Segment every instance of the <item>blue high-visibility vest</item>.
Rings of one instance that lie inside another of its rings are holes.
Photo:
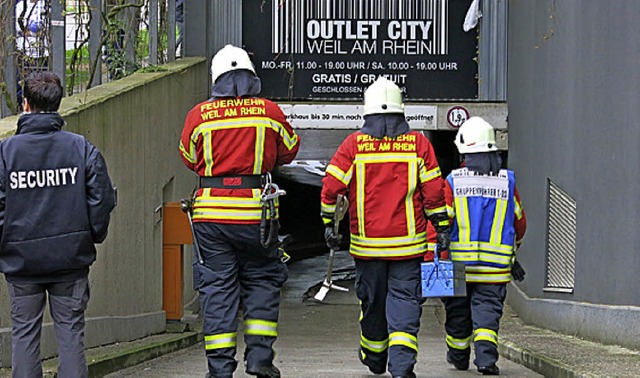
[[[455,216],[451,233],[450,253],[453,261],[462,261],[468,265],[477,265],[500,268],[506,268],[510,266],[515,244],[514,212],[515,206],[515,177],[512,171],[504,169],[499,171],[498,175],[484,175],[471,171],[466,168],[461,168],[451,172],[447,178],[453,193],[453,209]]]

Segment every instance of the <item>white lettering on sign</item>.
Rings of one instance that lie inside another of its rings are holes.
[[[75,185],[78,167],[70,167],[66,168],[48,169],[43,170],[23,171],[11,171],[9,174],[9,187],[12,189],[27,189],[49,187],[54,187],[70,185]]]

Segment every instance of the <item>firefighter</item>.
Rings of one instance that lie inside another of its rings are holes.
[[[506,295],[506,286],[513,278],[519,281],[524,278],[524,271],[515,259],[515,251],[522,241],[526,228],[526,219],[515,183],[513,170],[501,169],[501,159],[496,145],[494,128],[480,117],[470,117],[458,130],[455,141],[458,151],[464,157],[463,167],[452,171],[445,181],[445,193],[448,211],[453,218],[449,253],[453,261],[460,261],[466,263],[467,297],[449,297],[445,299],[447,359],[457,370],[467,370],[469,366],[470,346],[473,341],[475,353],[474,364],[482,375],[499,375],[498,361],[498,332]]]
[[[428,220],[435,226],[440,250],[447,250],[449,240],[449,226],[443,190],[443,181],[432,145],[422,133],[410,130],[405,118],[401,91],[394,82],[381,77],[366,90],[364,96],[364,123],[360,131],[351,134],[342,143],[328,165],[321,193],[321,215],[326,226],[325,237],[328,247],[336,249],[342,236],[334,234],[332,221],[338,194],[347,195],[350,203],[350,254],[354,257],[356,269],[356,294],[361,303],[361,334],[359,359],[373,374],[384,374],[387,370],[395,377],[415,377],[414,368],[417,354],[421,312],[421,261],[427,249],[426,231]]]
[[[231,378],[238,364],[235,360],[238,316],[240,310],[244,316],[245,368],[247,374],[268,378],[280,377],[279,369],[273,365],[274,354],[273,345],[276,340],[280,301],[280,290],[287,278],[287,270],[277,244],[278,188],[271,181],[270,172],[278,165],[289,163],[295,158],[299,148],[299,139],[279,107],[269,100],[258,96],[261,90],[261,82],[246,51],[228,44],[217,52],[211,61],[212,98],[196,105],[187,114],[180,141],[180,153],[185,165],[199,175],[199,187],[194,196],[192,212],[194,236],[198,244],[194,261],[194,288],[199,291],[202,311],[205,349],[210,377]]]

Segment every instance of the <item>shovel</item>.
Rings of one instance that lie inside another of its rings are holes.
[[[349,289],[333,284],[332,279],[333,264],[336,251],[332,248],[330,248],[328,266],[325,278],[320,289],[314,297],[315,301],[322,302],[325,298],[330,289],[333,289],[345,292]],[[343,219],[345,214],[347,211],[349,202],[346,197],[342,195],[338,195],[336,203],[336,208],[334,214],[334,234],[338,235],[339,222]]]

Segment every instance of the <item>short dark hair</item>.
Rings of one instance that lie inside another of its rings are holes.
[[[58,111],[63,95],[63,89],[59,77],[51,71],[39,71],[31,73],[25,82],[24,89],[24,96],[27,100],[33,112],[38,112]]]

